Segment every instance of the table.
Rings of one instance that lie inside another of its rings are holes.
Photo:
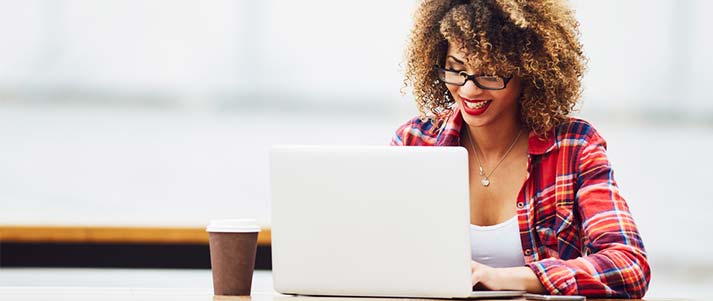
[[[18,225],[0,224],[0,264],[6,266],[41,267],[108,267],[117,268],[121,267],[142,268],[209,268],[208,234],[205,230],[205,226],[191,226],[145,225],[141,226],[79,225]],[[271,235],[271,227],[263,225],[257,239],[258,247],[256,262],[256,269],[271,269],[270,255]],[[163,252],[170,252],[171,256],[163,256]],[[106,258],[114,258],[108,262]]]
[[[282,295],[274,291],[272,284],[272,273],[268,271],[256,271],[253,278],[253,294],[249,297],[233,297],[213,296],[211,274],[210,270],[174,270],[156,269],[152,270],[122,269],[96,269],[0,268],[0,300],[25,301],[55,300],[92,301],[134,300],[158,301],[163,300],[191,300],[224,301],[236,300],[251,301],[371,301],[426,300],[424,299],[389,298],[325,297],[295,296]],[[645,300],[678,300],[672,299],[646,298]],[[508,300],[524,300],[522,299],[504,299]]]
[[[111,288],[81,287],[0,287],[0,299],[4,300],[25,301],[53,300],[95,301],[99,300],[104,301],[122,300],[139,301],[181,300],[212,301],[332,301],[372,301],[417,300],[421,301],[429,299],[387,298],[337,297],[320,297],[283,295],[273,292],[253,292],[251,296],[242,297],[236,296],[215,296],[209,291],[192,289],[144,288]],[[526,299],[521,298],[517,299],[493,299],[496,300],[516,300],[521,301]],[[587,299],[591,300],[628,300],[626,299]],[[676,299],[645,299],[649,300],[678,300]]]
[[[189,243],[208,244],[208,237],[204,227],[154,226],[97,226],[87,225],[83,226],[39,225],[8,225],[0,224],[0,242],[39,242],[84,243],[141,243],[172,244]],[[258,245],[270,245],[271,239],[271,228],[263,227],[258,236]]]
[[[95,301],[99,300],[104,301],[122,300],[139,301],[150,301],[173,300],[180,301],[184,300],[209,301],[328,301],[384,301],[407,300],[428,300],[426,299],[388,298],[333,297],[292,296],[279,294],[275,292],[253,292],[251,296],[242,297],[236,296],[213,296],[211,291],[193,289],[163,288],[120,288],[74,287],[0,287],[0,300],[28,301],[51,300]],[[518,297],[518,299],[495,299],[498,300],[526,300]],[[676,299],[645,299],[649,300],[678,300]],[[609,299],[587,299],[591,300],[611,300]],[[610,299],[614,301],[623,299]]]

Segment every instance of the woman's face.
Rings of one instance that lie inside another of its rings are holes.
[[[515,76],[509,81],[504,89],[498,90],[492,90],[482,89],[475,85],[474,80],[467,80],[463,86],[459,86],[446,83],[448,89],[460,108],[465,122],[472,127],[484,127],[518,120],[518,99],[520,95],[520,78]],[[481,71],[475,62],[470,62],[474,64],[466,65],[466,55],[457,48],[451,45],[448,50],[445,61],[445,69],[464,72],[471,75],[481,75]]]

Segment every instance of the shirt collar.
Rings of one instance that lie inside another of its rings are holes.
[[[440,119],[445,121],[443,121],[438,130],[439,130],[435,146],[460,146],[460,135],[463,123],[463,119],[459,108],[457,106],[452,109],[450,113],[446,114],[445,118]]]
[[[528,153],[531,155],[542,155],[554,150],[557,146],[555,139],[555,129],[551,129],[544,138],[536,134],[532,131],[530,131],[528,139]]]
[[[440,125],[435,146],[460,146],[460,133],[464,123],[462,113],[457,106],[442,120],[444,120]],[[542,155],[554,150],[557,146],[555,139],[555,130],[551,129],[544,138],[530,131],[528,138],[528,153],[531,155]]]

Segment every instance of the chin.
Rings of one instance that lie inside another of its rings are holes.
[[[463,119],[466,124],[471,127],[481,127],[486,126],[491,123],[489,118],[487,117],[478,117],[470,116],[464,113],[462,113],[463,115]]]

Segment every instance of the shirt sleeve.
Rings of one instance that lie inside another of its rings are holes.
[[[394,136],[392,137],[390,145],[393,146],[404,146],[404,142],[412,126],[412,122],[408,122],[399,126],[395,132]]]
[[[585,256],[569,260],[550,258],[528,264],[535,273],[548,292],[552,294],[579,295],[598,297],[643,298],[650,281],[650,269],[641,237],[628,207],[613,178],[613,172],[606,154],[606,141],[595,132],[588,134],[587,142],[581,149],[578,156],[578,167],[576,201],[582,222]]]
[[[390,145],[395,146],[429,146],[435,144],[435,137],[433,137],[433,132],[431,131],[433,123],[432,120],[423,121],[418,117],[414,117],[398,127],[391,141]]]

